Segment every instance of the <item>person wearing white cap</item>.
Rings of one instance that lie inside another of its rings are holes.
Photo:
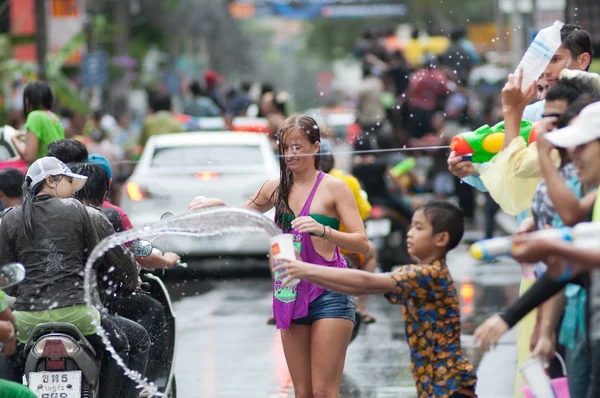
[[[516,239],[512,255],[520,261],[532,262],[539,261],[545,261],[548,266],[548,273],[555,277],[559,276],[563,279],[568,275],[572,276],[590,271],[590,284],[588,295],[590,313],[588,337],[591,342],[591,356],[593,373],[591,377],[591,390],[588,396],[593,397],[600,396],[600,328],[600,250],[578,247],[571,243],[523,236]],[[580,183],[592,186],[600,186],[600,102],[594,102],[583,109],[577,118],[567,127],[544,135],[545,139],[555,146],[566,148],[576,167]],[[593,210],[584,221],[600,222],[600,201],[597,196]]]
[[[0,225],[0,264],[19,262],[25,266],[27,277],[17,288],[14,309],[18,342],[26,343],[32,330],[40,323],[53,322],[73,323],[98,351],[106,351],[96,331],[96,326],[101,320],[100,312],[96,307],[87,308],[84,299],[84,265],[87,257],[99,241],[95,228],[84,205],[72,196],[86,184],[87,177],[74,173],[61,161],[53,157],[44,157],[35,161],[27,171],[23,188],[24,196],[23,205],[8,210]],[[110,358],[104,362],[101,383],[102,396],[122,396],[125,380],[116,364],[109,370]],[[22,380],[24,362],[15,359],[18,354],[8,359],[8,366],[2,368],[2,378],[17,381]],[[128,282],[127,288],[134,289],[137,284],[137,275]],[[112,327],[102,320],[103,327]],[[115,348],[120,352],[128,348]],[[114,346],[116,340],[110,339]],[[129,345],[125,340],[123,347]]]

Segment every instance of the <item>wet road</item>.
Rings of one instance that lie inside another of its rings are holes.
[[[178,397],[202,397],[206,398],[227,397],[294,397],[277,329],[265,322],[271,310],[270,282],[266,274],[262,277],[207,279],[203,277],[168,280],[167,284],[174,299],[178,325],[176,370]],[[515,336],[511,332],[501,341],[496,351],[483,357],[473,345],[471,334],[475,327],[489,315],[495,313],[517,297],[520,269],[517,264],[509,260],[488,265],[476,264],[468,255],[464,244],[447,258],[460,293],[463,325],[463,344],[466,353],[478,368],[479,378],[478,393],[480,397],[500,398],[511,397],[516,365]],[[377,317],[377,322],[363,327],[355,341],[349,347],[344,374],[341,397],[353,398],[416,397],[400,308],[389,304],[382,296],[371,296],[368,303],[370,311]],[[477,235],[469,234],[466,238],[478,239]]]

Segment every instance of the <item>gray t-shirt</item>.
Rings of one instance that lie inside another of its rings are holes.
[[[21,311],[35,311],[66,307],[84,303],[83,296],[83,267],[88,254],[98,241],[85,206],[75,199],[65,199],[55,198],[48,195],[39,195],[33,199],[33,240],[28,240],[24,235],[23,207],[17,207],[7,212],[0,225],[0,264],[19,262],[25,266],[26,278],[17,288],[15,309]]]

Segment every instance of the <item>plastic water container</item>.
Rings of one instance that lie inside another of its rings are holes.
[[[539,31],[525,53],[518,66],[516,73],[519,73],[519,67],[523,69],[522,91],[526,91],[530,87],[532,83],[537,81],[548,65],[561,44],[561,38],[560,31],[564,24],[559,21],[555,21],[553,25]]]
[[[549,395],[550,398],[570,398],[570,395],[566,371],[566,365],[562,357],[557,352],[556,357],[559,361],[561,365],[564,377],[557,378],[550,380],[550,385],[553,395]],[[522,390],[526,398],[544,398],[544,394],[548,394],[551,393],[542,386],[542,391],[538,391],[542,395],[535,395],[530,386],[523,386]],[[540,375],[539,367],[541,366],[541,362],[537,357],[527,362],[533,362],[532,368],[537,368],[532,372],[537,374],[539,378],[535,378],[537,382],[547,383],[546,377]],[[533,369],[525,370],[524,372],[525,365],[521,370],[525,378],[525,373],[530,373]]]
[[[291,234],[283,234],[270,238],[271,252],[273,256],[273,264],[274,266],[283,264],[277,260],[283,258],[292,260],[296,259],[296,254],[294,246],[293,235]],[[296,285],[301,281],[298,279],[294,279],[285,284],[285,286],[291,287]],[[278,279],[278,275],[274,275],[275,278]]]

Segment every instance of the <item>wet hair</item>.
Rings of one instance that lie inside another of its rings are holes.
[[[46,156],[54,157],[66,164],[87,162],[88,156],[88,151],[85,145],[79,141],[72,139],[65,139],[52,142],[48,146],[47,152]]]
[[[444,201],[431,201],[418,208],[417,211],[422,211],[427,220],[431,223],[433,235],[434,234],[445,232],[449,233],[449,243],[445,250],[449,251],[455,248],[460,242],[464,234],[464,229],[465,229],[463,212],[457,206],[450,202]]]
[[[27,84],[23,93],[23,108],[25,119],[30,111],[39,110],[50,110],[54,100],[54,96],[51,89],[45,81],[34,81]],[[30,109],[28,110],[27,104],[29,104]]]
[[[71,169],[74,173],[83,175],[88,177],[86,183],[80,190],[75,193],[75,197],[86,205],[101,207],[108,191],[110,182],[107,173],[100,165],[93,163],[81,163],[71,166]]]
[[[203,90],[202,87],[198,81],[194,81],[190,84],[189,89],[191,94],[195,97],[201,96],[203,94]]]
[[[8,168],[0,171],[0,189],[7,197],[12,198],[21,198],[23,194],[22,186],[24,181],[25,176],[19,169],[13,168]]]
[[[266,82],[262,84],[261,89],[261,96],[267,93],[272,92],[275,90],[274,87],[271,83]]]
[[[569,24],[565,24],[561,29],[561,38],[562,46],[568,50],[569,50],[572,60],[583,54],[587,52],[590,56],[590,65],[594,54],[592,41],[590,33],[577,25]],[[589,71],[589,64],[587,69]]]
[[[600,101],[600,94],[584,94],[580,96],[580,97],[567,107],[567,108],[558,119],[557,127],[560,129],[561,128],[567,127],[572,120],[579,115],[580,112],[588,105],[595,102]]]
[[[456,42],[466,37],[466,31],[463,27],[459,26],[454,28],[453,28],[450,34],[450,40],[454,42]]]
[[[295,130],[299,130],[306,133],[306,137],[310,144],[314,144],[321,141],[319,128],[316,121],[311,117],[299,114],[293,114],[285,120],[278,132],[278,145],[280,168],[280,181],[278,186],[274,193],[275,197],[275,218],[282,227],[282,215],[286,213],[294,214],[289,205],[289,197],[293,183],[293,176],[286,163],[284,155],[284,143],[286,135]],[[320,170],[320,158],[317,154],[314,159],[314,166],[316,170]]]
[[[240,88],[242,92],[249,92],[252,86],[253,85],[249,82],[245,81],[240,84]]]
[[[335,165],[335,161],[334,156],[330,153],[326,153],[328,154],[324,154],[320,155],[321,161],[321,168],[323,172],[328,173],[333,169]]]
[[[46,179],[45,179],[34,186],[30,186],[32,181],[31,178],[26,176],[22,187],[23,195],[23,201],[22,208],[25,237],[29,240],[33,240],[33,231],[34,227],[33,214],[33,201],[35,196],[37,195],[47,186]],[[57,184],[63,177],[63,175],[50,176],[52,180]]]
[[[168,95],[158,95],[153,99],[152,104],[152,109],[154,112],[163,111],[171,111],[172,106],[171,97]]]
[[[420,30],[416,28],[412,30],[411,34],[411,38],[414,39],[418,39],[420,34]]]
[[[566,101],[568,105],[572,104],[576,100],[583,94],[591,94],[595,93],[595,89],[583,78],[560,78],[557,82],[548,92],[546,97],[546,101],[553,101],[562,100]]]

